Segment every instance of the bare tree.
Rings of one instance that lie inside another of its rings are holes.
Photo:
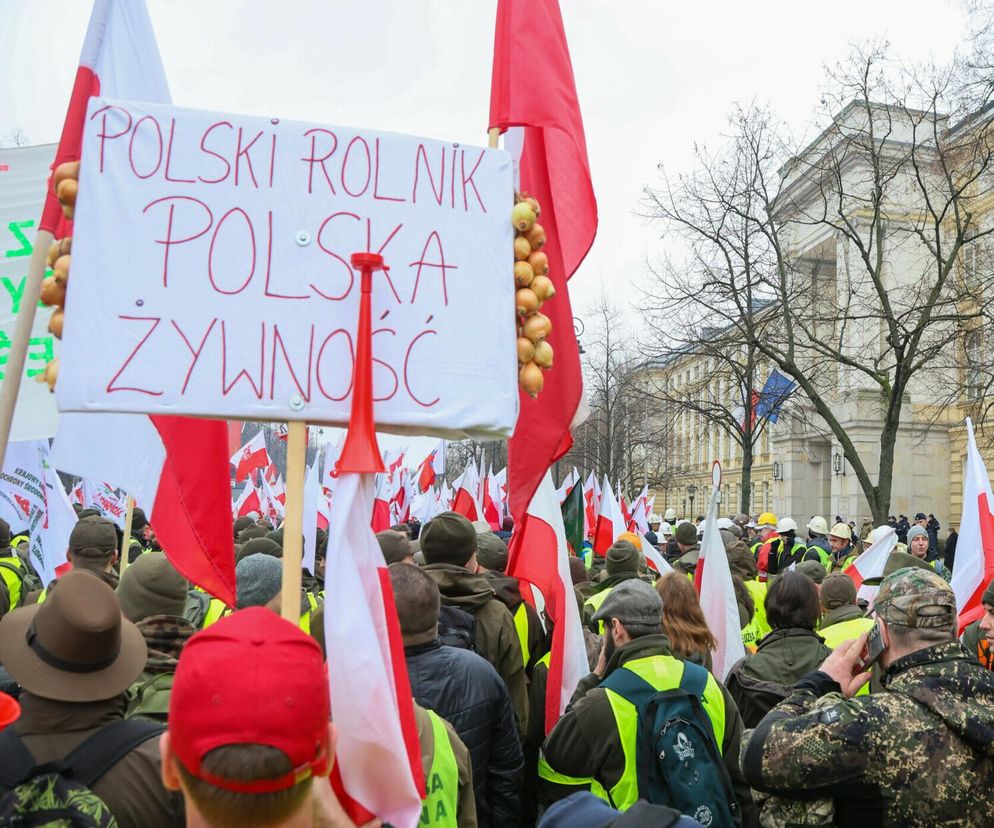
[[[10,129],[0,138],[0,147],[20,147],[30,145],[30,139],[22,127],[17,126]]]
[[[737,112],[725,153],[699,156],[700,170],[686,182],[648,193],[655,213],[689,247],[686,275],[677,297],[664,279],[657,279],[646,305],[648,319],[677,299],[698,325],[725,326],[729,340],[761,354],[797,383],[814,420],[834,436],[857,478],[876,521],[886,520],[891,498],[895,447],[911,392],[926,392],[935,412],[964,393],[961,344],[966,331],[987,322],[983,298],[994,285],[989,273],[965,279],[959,261],[992,230],[978,223],[979,204],[990,194],[992,148],[989,113],[960,117],[953,128],[945,108],[954,86],[952,73],[890,71],[881,49],[859,52],[830,78],[837,92],[826,97],[826,107],[838,113],[814,142],[797,150],[770,113],[753,109]],[[879,461],[875,470],[861,455],[848,431],[855,422],[878,422]]]

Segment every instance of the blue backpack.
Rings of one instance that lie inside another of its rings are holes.
[[[701,703],[709,674],[703,667],[686,662],[680,684],[676,689],[659,691],[633,672],[624,668],[616,669],[600,686],[620,695],[638,709],[636,760],[639,797],[653,804],[669,806],[698,821],[706,828],[733,828],[741,825],[741,811],[736,800],[728,772],[719,751],[711,722]]]

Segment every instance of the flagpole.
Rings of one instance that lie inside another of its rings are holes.
[[[126,511],[122,542],[121,543],[121,557],[119,569],[119,576],[123,577],[125,571],[129,564],[130,538],[133,522],[133,515],[135,504],[134,498],[128,494],[126,501]]]
[[[499,144],[500,128],[498,127],[488,129],[488,148],[498,148]]]
[[[54,238],[51,232],[40,229],[36,235],[10,347],[4,369],[4,377],[0,387],[0,467],[3,462],[9,440],[11,427],[32,329],[40,296],[40,288],[44,275],[48,250]]]
[[[281,601],[281,616],[296,625],[300,617],[300,597],[302,586],[303,506],[303,499],[306,468],[307,423],[292,420],[288,425],[286,475],[286,490],[285,513],[283,528],[283,563]]]

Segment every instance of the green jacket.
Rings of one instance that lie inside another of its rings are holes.
[[[508,690],[521,737],[526,733],[528,718],[528,705],[525,668],[517,631],[512,615],[506,606],[497,599],[490,583],[483,575],[473,573],[463,567],[447,564],[431,564],[422,569],[438,584],[442,604],[456,606],[472,614],[475,619],[475,651],[492,664],[503,680]]]
[[[598,686],[603,679],[592,673],[580,681],[570,706],[546,739],[542,749],[545,760],[554,772],[579,781],[593,779],[601,787],[609,791],[621,780],[626,764],[626,753],[631,753],[635,747],[623,745],[618,734],[615,717],[606,691]],[[725,731],[720,737],[723,758],[732,780],[737,800],[742,808],[744,825],[755,825],[751,794],[742,777],[737,754],[742,735],[742,722],[726,689],[717,680],[724,706]],[[605,677],[628,662],[653,656],[672,658],[669,641],[665,635],[651,635],[639,638],[616,649],[607,666]],[[544,784],[542,790],[543,798],[560,799],[576,791],[589,789],[589,781],[586,785]]]
[[[754,727],[772,707],[788,696],[795,681],[818,668],[832,652],[814,631],[802,629],[773,630],[759,641],[756,652],[737,662],[731,669],[726,679],[728,689],[738,708],[746,727]]]
[[[804,809],[813,809],[819,796],[821,813],[834,811],[834,822],[817,823],[844,826],[925,826],[942,825],[977,826],[990,824],[990,786],[994,773],[994,674],[981,668],[957,641],[937,644],[902,657],[886,670],[882,681],[887,691],[845,700],[836,684],[824,674],[812,674],[799,681],[790,695],[765,718],[747,740],[743,752],[743,770],[750,785]],[[791,798],[803,793],[806,804]]]

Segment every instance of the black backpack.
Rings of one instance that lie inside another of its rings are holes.
[[[441,605],[439,611],[438,634],[442,644],[449,646],[475,651],[475,631],[476,623],[475,616],[469,612],[459,607],[450,605]]]
[[[114,722],[105,726],[89,737],[64,758],[38,765],[21,739],[11,728],[0,734],[0,814],[0,825],[27,828],[31,826],[56,826],[60,828],[116,828],[117,821],[105,803],[90,788],[114,765],[137,746],[158,735],[165,729],[162,724],[140,719],[129,719]]]
[[[712,724],[701,703],[709,675],[705,668],[686,662],[680,684],[676,689],[660,691],[631,671],[622,667],[615,670],[599,685],[620,695],[637,708],[636,764],[639,796],[653,804],[669,806],[695,819],[707,828],[730,828],[741,825],[741,812],[736,800],[728,772],[718,748]]]

